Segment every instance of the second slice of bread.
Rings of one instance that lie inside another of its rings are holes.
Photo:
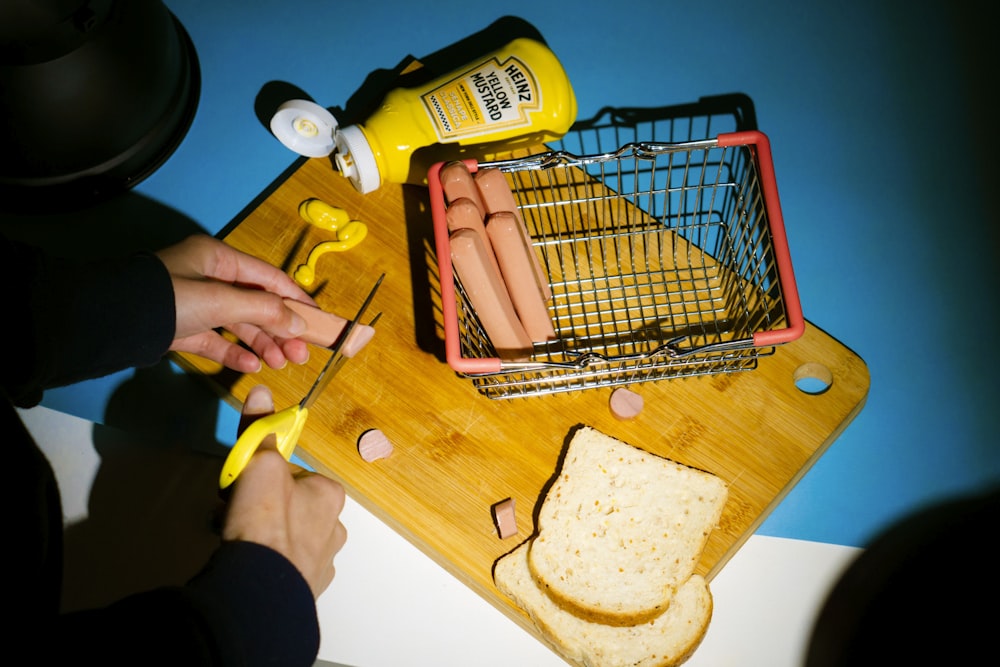
[[[528,543],[524,543],[498,561],[494,569],[494,579],[498,588],[528,614],[537,629],[556,652],[572,663],[587,667],[676,667],[685,661],[700,644],[707,630],[713,611],[712,597],[706,580],[696,573],[679,586],[667,611],[654,619],[631,626],[605,625],[584,620],[561,608],[545,595],[532,578],[527,563]]]
[[[606,625],[631,626],[651,620],[666,611],[676,590],[692,576],[709,535],[718,523],[729,492],[722,479],[634,447],[583,425],[570,440],[559,474],[547,492],[539,509],[536,537],[529,543],[526,560],[533,579],[555,604],[582,619]]]

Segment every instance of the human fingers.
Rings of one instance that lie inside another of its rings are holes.
[[[343,487],[332,479],[313,473],[292,473],[292,468],[275,449],[258,449],[235,483],[223,527],[222,539],[251,541],[273,548],[291,561],[307,581],[316,598],[324,591],[335,575],[333,559],[346,542],[347,532],[339,518],[346,498]]]
[[[174,344],[171,349],[177,351],[192,351],[236,370],[254,373],[260,365],[235,344],[207,332],[223,326],[234,333],[271,368],[282,368],[288,360],[301,365],[309,359],[308,345],[297,337],[306,330],[307,324],[300,314],[285,305],[286,299],[315,304],[287,275],[267,263],[240,252],[214,238],[197,235],[157,253],[171,274],[175,295],[176,327]]]
[[[161,250],[156,253],[171,275],[190,279],[209,278],[225,283],[255,286],[278,295],[313,304],[311,297],[287,274],[265,261],[236,249],[213,237],[201,234],[196,234],[177,244]]]
[[[222,533],[223,539],[239,539],[257,542],[275,549],[287,557],[303,575],[317,599],[335,577],[334,557],[346,543],[347,532],[340,519],[346,496],[339,483],[286,462],[278,453],[272,436],[260,445],[235,485]],[[273,394],[266,385],[256,385],[249,390],[243,402],[238,430],[239,434],[255,420],[274,413]]]
[[[242,373],[257,373],[261,368],[261,359],[258,355],[214,331],[209,331],[198,334],[176,339],[172,343],[169,349],[176,352],[186,352],[220,364],[232,370]],[[280,368],[280,364],[273,367]]]
[[[175,338],[181,338],[219,327],[228,327],[235,323],[247,323],[258,327],[274,337],[296,338],[306,331],[307,324],[301,315],[286,306],[283,298],[276,294],[260,289],[240,287],[215,281],[184,278],[173,276],[175,299],[176,323]]]
[[[295,476],[297,488],[302,492],[304,505],[309,509],[302,516],[302,530],[313,531],[312,524],[320,525],[332,517],[336,517],[327,531],[317,530],[315,543],[304,542],[297,545],[302,563],[312,563],[312,574],[308,576],[314,597],[318,598],[335,578],[335,557],[345,545],[348,535],[346,528],[340,519],[346,500],[344,489],[340,484],[322,475],[300,470]],[[312,517],[307,516],[311,512],[316,514]]]
[[[273,336],[254,325],[246,323],[230,325],[229,330],[247,345],[272,368],[282,368],[286,360],[298,364],[303,364],[308,361],[310,355],[309,346],[304,340],[297,338],[285,338],[278,336]]]
[[[253,422],[260,418],[275,413],[272,391],[265,385],[255,385],[249,390],[241,408],[241,414],[237,429],[237,435],[241,434]]]
[[[240,373],[255,373],[260,370],[262,361],[272,368],[280,369],[289,361],[298,364],[304,364],[309,358],[310,353],[308,345],[300,339],[273,339],[254,327],[245,327],[235,326],[231,328],[241,331],[240,338],[249,340],[250,350],[213,330],[174,340],[169,349],[173,351],[190,353],[215,362]]]

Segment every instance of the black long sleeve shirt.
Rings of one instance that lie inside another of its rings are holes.
[[[267,547],[247,542],[224,542],[199,574],[184,586],[166,587],[132,595],[104,608],[70,613],[60,613],[62,578],[62,508],[52,468],[19,418],[16,407],[31,407],[40,401],[45,390],[129,368],[156,364],[168,350],[175,330],[175,308],[171,278],[155,254],[138,254],[113,261],[85,262],[59,259],[0,236],[0,283],[5,287],[0,372],[0,448],[5,462],[8,529],[5,545],[8,581],[5,629],[7,650],[14,656],[24,649],[27,664],[156,665],[250,667],[269,665],[312,666],[320,644],[315,602],[304,578],[286,558]]]

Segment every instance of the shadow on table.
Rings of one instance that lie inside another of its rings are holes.
[[[220,401],[201,379],[184,373],[166,359],[153,367],[138,369],[108,399],[102,424],[95,424],[92,438],[101,462],[90,490],[86,519],[65,529],[65,609],[77,609],[106,604],[127,594],[163,585],[183,583],[200,569],[219,542],[215,524],[220,507],[218,476],[227,447],[215,439]],[[162,248],[205,230],[182,214],[137,193],[128,192],[88,207],[44,213],[0,212],[0,229],[6,236],[42,247],[55,255],[88,260]]]
[[[218,491],[218,478],[229,446],[218,442],[216,434],[220,402],[200,377],[185,373],[166,360],[154,366],[136,370],[134,376],[117,388],[107,403],[104,424],[94,424],[93,441],[100,463],[89,493],[86,520],[65,528],[64,608],[68,610],[105,605],[128,594],[166,585],[182,585],[202,568],[219,543],[219,527],[223,504]]]
[[[141,435],[95,423],[93,437],[100,464],[90,490],[86,520],[66,527],[64,534],[64,586],[63,609],[67,611],[103,606],[131,594],[167,585],[182,585],[202,568],[219,543],[217,526],[222,506],[218,491],[218,476],[223,460],[221,455],[193,450],[187,441]],[[144,408],[143,414],[153,414]],[[165,409],[162,417],[169,418]]]

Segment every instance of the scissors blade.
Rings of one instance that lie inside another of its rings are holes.
[[[320,372],[315,382],[300,404],[301,409],[308,408],[322,392],[330,381],[337,373],[346,360],[342,353],[342,348],[352,331],[371,303],[385,276],[384,272],[378,279],[354,318],[349,320],[342,334],[334,346],[332,354]]]

